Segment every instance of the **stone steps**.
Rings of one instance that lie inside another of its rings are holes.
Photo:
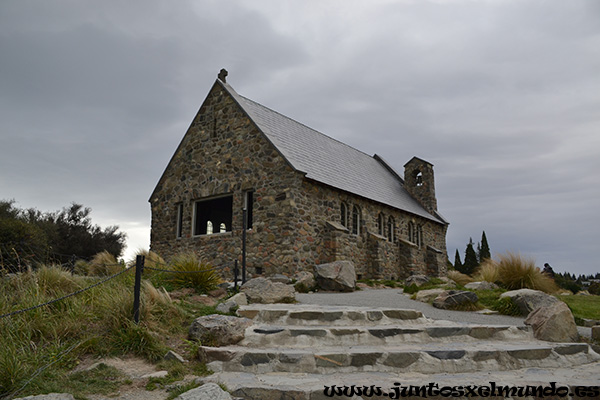
[[[199,355],[215,373],[208,380],[224,383],[236,396],[249,400],[318,400],[332,397],[323,395],[324,385],[370,385],[391,386],[400,379],[421,385],[433,382],[453,384],[468,384],[468,377],[477,376],[483,385],[504,376],[509,384],[514,385],[523,372],[543,371],[545,383],[558,381],[551,371],[561,371],[559,378],[573,371],[586,371],[584,376],[597,376],[600,364],[600,356],[584,343],[552,343],[535,340],[527,327],[464,324],[426,319],[419,311],[398,309],[276,304],[241,306],[236,313],[253,320],[254,324],[246,329],[244,340],[237,345],[214,348],[203,346],[199,349]],[[566,383],[584,382],[579,378]],[[367,398],[390,398],[385,396]]]

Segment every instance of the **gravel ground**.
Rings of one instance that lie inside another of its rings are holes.
[[[303,294],[297,293],[296,298],[298,302],[305,304],[330,305],[356,306],[365,307],[385,307],[407,309],[413,309],[421,311],[426,317],[438,320],[446,320],[469,324],[483,324],[523,326],[525,317],[516,317],[501,315],[487,315],[471,312],[443,310],[437,309],[426,303],[412,300],[407,296],[403,294],[401,289],[363,289],[363,290],[347,293],[319,292],[315,293]],[[581,336],[591,337],[591,328],[577,327]]]

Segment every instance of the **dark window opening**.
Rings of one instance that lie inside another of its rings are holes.
[[[253,195],[254,191],[250,190],[245,192],[244,206],[246,209],[246,229],[250,230],[251,229],[253,228],[253,202],[254,204]]]
[[[263,273],[263,268],[261,267],[256,267],[255,269],[256,275],[262,275]]]
[[[380,213],[378,216],[378,234],[381,236],[385,235],[384,234],[384,216]]]
[[[393,242],[394,242],[395,236],[394,238],[395,223],[393,217],[390,216],[388,219],[387,235],[388,241]]]
[[[182,236],[183,230],[183,204],[178,202],[177,207],[177,216],[176,233],[176,237],[180,239],[183,235]]]
[[[417,245],[419,247],[421,247],[422,243],[422,227],[421,225],[417,225],[412,222],[410,222],[408,228],[408,240],[413,243]]]
[[[415,174],[415,182],[416,186],[422,186],[423,184],[423,177],[422,172],[418,171]]]
[[[231,231],[232,223],[232,217],[233,195],[205,200],[197,201],[195,204],[195,214],[194,235],[210,235],[218,228],[219,232]]]
[[[341,214],[341,221],[340,219],[341,224],[345,227],[348,227],[348,210],[347,206],[343,201],[340,206]]]
[[[352,234],[358,235],[360,232],[360,211],[358,207],[357,206],[353,206],[352,215]]]

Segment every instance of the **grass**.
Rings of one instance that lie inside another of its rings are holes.
[[[556,296],[568,305],[572,312],[575,318],[580,318],[600,320],[600,296],[591,296],[569,295]]]
[[[497,262],[498,278],[503,287],[509,290],[514,290],[524,288],[539,290],[550,294],[558,291],[558,287],[553,279],[543,274],[535,265],[535,261],[529,258],[525,258],[518,254],[509,252],[499,256],[499,261]]]
[[[215,308],[181,300],[173,301],[162,287],[158,289],[149,281],[143,279],[140,323],[136,325],[132,320],[134,275],[133,269],[92,289],[49,305],[0,319],[0,397],[18,391],[19,396],[69,390],[75,393],[93,392],[102,393],[114,391],[109,384],[104,390],[99,383],[123,384],[127,380],[116,376],[111,369],[100,369],[95,372],[106,374],[104,382],[92,382],[89,374],[68,374],[77,364],[79,359],[87,354],[96,357],[111,356],[136,355],[153,362],[161,359],[168,350],[166,338],[179,338],[182,344],[187,335],[187,330],[193,319],[199,316],[215,313]],[[36,270],[0,278],[0,315],[47,302],[98,282],[102,277],[73,275],[57,266],[45,266]],[[186,365],[189,370],[201,371],[203,367],[192,362]]]
[[[448,272],[448,278],[449,278],[454,281],[457,285],[461,286],[465,286],[468,283],[473,282],[473,279],[469,276],[465,274],[459,272],[455,270],[451,270],[449,271]]]
[[[170,266],[175,273],[168,276],[167,279],[181,286],[192,287],[201,292],[207,292],[216,289],[221,281],[221,279],[218,271],[214,270],[212,265],[200,261],[194,252],[177,254],[171,261]]]
[[[474,281],[484,281],[494,283],[498,282],[500,277],[499,274],[498,263],[491,259],[486,259],[478,268],[475,272],[474,277]]]

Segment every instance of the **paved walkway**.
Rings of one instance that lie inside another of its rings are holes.
[[[501,315],[486,315],[473,312],[443,310],[437,309],[426,303],[412,300],[406,295],[403,294],[401,289],[395,289],[365,289],[349,293],[320,292],[307,294],[296,294],[296,298],[298,302],[306,304],[331,305],[341,305],[371,307],[387,307],[394,308],[413,309],[421,311],[426,317],[438,320],[445,320],[469,324],[482,324],[524,326],[524,317],[516,317]],[[581,336],[591,337],[591,328],[577,327]]]

